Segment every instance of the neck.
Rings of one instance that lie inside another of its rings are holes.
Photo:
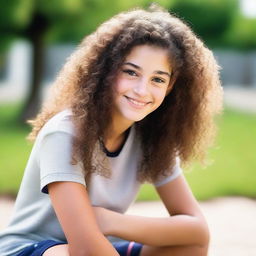
[[[125,138],[125,131],[130,128],[133,123],[128,121],[126,122],[119,120],[115,119],[114,118],[108,127],[105,132],[104,139],[103,137],[104,144],[108,151],[112,152],[119,148],[123,143]]]

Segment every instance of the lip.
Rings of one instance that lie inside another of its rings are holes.
[[[137,99],[126,96],[125,97],[127,100],[133,107],[138,108],[143,108],[149,104],[152,102],[150,102],[142,101]]]

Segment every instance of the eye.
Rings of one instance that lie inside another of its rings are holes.
[[[155,77],[151,80],[157,83],[165,83],[165,80],[161,78],[157,77]]]
[[[122,71],[125,73],[126,73],[131,76],[137,76],[137,73],[134,71],[130,69],[126,69]]]

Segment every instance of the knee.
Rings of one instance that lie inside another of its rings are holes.
[[[188,255],[195,256],[206,256],[208,255],[208,251],[209,245],[207,244],[208,245],[200,246],[192,246],[189,251],[190,251],[190,254]]]
[[[188,255],[195,256],[206,256],[208,255],[208,251],[210,242],[210,233],[208,227],[205,231],[204,235],[202,239],[203,240],[199,242],[201,243],[190,247],[190,254]]]
[[[203,240],[200,244],[201,245],[198,245],[194,246],[195,253],[190,255],[201,256],[206,256],[208,255],[208,251],[210,242],[210,234],[208,230],[205,234],[205,236]]]

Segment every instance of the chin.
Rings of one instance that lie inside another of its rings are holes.
[[[142,112],[136,111],[128,111],[126,110],[121,112],[124,119],[128,120],[132,122],[138,122],[142,120],[146,117],[151,113],[153,112],[151,111],[144,111],[146,112],[140,111]]]
[[[142,115],[144,116],[134,116],[129,118],[129,120],[133,121],[134,122],[138,122],[144,119],[147,115]]]

